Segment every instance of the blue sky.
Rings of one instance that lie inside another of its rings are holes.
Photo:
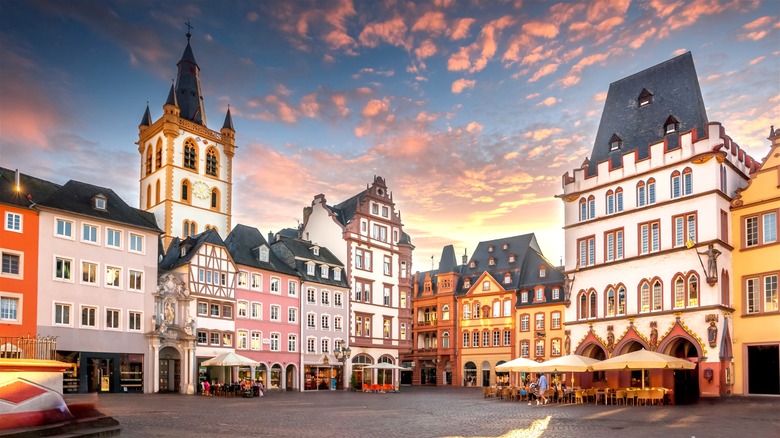
[[[200,66],[208,127],[218,130],[230,104],[239,148],[234,161],[234,222],[255,226],[265,232],[295,225],[315,195],[323,192],[330,203],[340,202],[363,189],[377,175],[385,177],[416,248],[414,270],[429,270],[431,255],[438,261],[442,245],[454,244],[458,254],[473,251],[479,241],[535,231],[546,257],[558,264],[564,252],[562,224],[561,176],[590,154],[609,83],[688,51],[692,51],[710,121],[721,122],[730,136],[752,156],[761,160],[767,152],[769,126],[780,122],[780,2],[751,0],[467,1],[143,1],[4,1],[0,2],[0,165],[60,183],[73,179],[111,187],[133,205],[138,205],[138,125],[148,100],[154,120],[158,118],[186,42],[186,21],[193,23],[191,47]]]

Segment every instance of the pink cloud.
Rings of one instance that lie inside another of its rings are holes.
[[[451,88],[452,93],[456,94],[460,94],[464,90],[469,88],[473,88],[477,82],[474,80],[470,80],[463,78],[453,81]]]
[[[545,128],[531,131],[527,131],[523,134],[525,138],[534,139],[532,140],[539,141],[544,140],[555,134],[562,132],[562,128]]]
[[[552,106],[560,102],[562,100],[552,97],[548,97],[537,104],[537,106]]]
[[[389,100],[386,98],[381,100],[377,99],[370,99],[363,109],[361,114],[365,117],[374,117],[382,113],[387,113],[388,109]]]
[[[771,16],[765,16],[759,18],[744,25],[743,24],[743,28],[747,30],[752,30],[770,25],[776,18]]]
[[[535,82],[541,78],[557,71],[558,64],[546,64],[539,69],[528,81],[531,82]]]
[[[461,47],[457,53],[451,56],[448,62],[448,69],[451,71],[458,71],[467,69],[472,73],[480,71],[486,67],[487,63],[495,54],[497,46],[496,40],[500,38],[503,30],[515,22],[513,18],[508,16],[504,16],[486,24],[482,29],[477,41],[467,47]]]
[[[537,37],[545,38],[549,39],[554,38],[558,35],[558,27],[553,24],[544,22],[534,21],[523,24],[522,31],[532,36]]]
[[[529,99],[533,99],[540,96],[540,94],[538,93],[533,93],[528,95],[524,98]]]
[[[416,31],[425,32],[434,35],[439,35],[447,29],[447,25],[444,13],[436,11],[428,11],[416,21],[412,27],[412,31]]]
[[[749,63],[750,65],[754,65],[759,63],[765,59],[766,59],[766,56],[761,56],[751,60]]]
[[[483,129],[483,125],[477,122],[470,122],[466,127],[466,131],[473,134],[476,133],[481,133]]]
[[[684,6],[684,2],[679,0],[675,1],[665,0],[652,0],[649,5],[649,6],[659,18],[665,18],[671,15],[674,11],[683,6]]]
[[[426,40],[421,43],[419,47],[414,50],[414,54],[418,60],[423,60],[432,56],[437,53],[437,48],[435,44],[430,40]]]
[[[472,18],[463,18],[455,20],[454,25],[451,26],[452,30],[449,37],[453,40],[459,40],[465,38],[469,35],[469,30],[471,26],[476,20]]]
[[[362,30],[358,38],[361,44],[367,47],[376,47],[381,43],[387,43],[394,46],[401,46],[408,49],[410,42],[406,40],[407,26],[399,16],[386,21],[370,23]]]

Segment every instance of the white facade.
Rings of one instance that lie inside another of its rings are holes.
[[[142,385],[143,392],[151,392],[152,363],[145,334],[153,328],[152,318],[154,311],[152,294],[156,287],[157,257],[157,234],[153,231],[98,219],[44,208],[40,215],[40,229],[38,269],[39,298],[38,315],[38,334],[42,336],[57,336],[57,348],[59,352],[74,352],[89,353],[94,359],[82,360],[79,365],[82,378],[79,391],[109,391],[98,378],[109,377],[110,390],[118,390],[117,380],[131,391]],[[144,382],[136,381],[139,364],[131,371],[123,365],[120,377],[109,370],[113,364],[98,362],[102,360],[116,360],[114,354],[130,354],[142,357]]]
[[[723,330],[728,330],[733,295],[730,283],[731,245],[729,204],[737,189],[746,186],[751,161],[724,132],[719,123],[709,123],[706,134],[693,143],[691,131],[680,135],[680,149],[664,151],[665,142],[651,145],[648,159],[637,161],[635,150],[623,155],[623,167],[611,170],[608,162],[599,163],[596,174],[586,177],[585,167],[575,170],[573,177],[564,176],[565,227],[566,261],[571,303],[565,314],[566,327],[570,330],[571,353],[588,354],[597,343],[612,356],[625,353],[632,341],[671,355],[683,339],[689,341],[697,351],[678,352],[706,364],[720,362]],[[718,253],[712,266],[707,252],[709,245]],[[616,194],[622,188],[622,212],[618,206]],[[654,183],[654,200],[649,196],[648,183]],[[702,395],[717,391],[704,385]],[[612,210],[607,206],[610,199],[613,203]],[[623,304],[621,290],[626,294]]]

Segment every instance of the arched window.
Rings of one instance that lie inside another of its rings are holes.
[[[211,209],[215,210],[219,210],[220,201],[219,196],[219,192],[217,188],[212,188],[211,193]]]
[[[623,210],[623,190],[621,187],[617,187],[615,191],[615,212],[622,212]]]
[[[607,289],[606,296],[606,316],[615,316],[616,309],[615,292],[611,287]]]
[[[681,276],[678,276],[674,282],[674,294],[673,298],[674,308],[681,308],[685,307],[685,282]]]
[[[184,179],[186,180],[182,180],[181,185],[181,200],[186,203],[190,203],[191,195],[191,186],[188,180]]]
[[[446,305],[446,304],[442,306],[442,320],[449,320],[450,318],[450,309],[449,305]]]
[[[151,208],[152,204],[152,189],[151,184],[147,186],[146,203],[146,207],[147,209]]]
[[[183,221],[182,230],[182,237],[187,238],[185,237],[189,237],[190,224],[189,220],[185,220]]]
[[[646,189],[644,181],[639,181],[637,184],[637,189],[636,187],[637,195],[636,193],[637,199],[637,207],[641,207],[645,205],[646,201]]]
[[[217,148],[211,147],[207,150],[206,165],[206,174],[217,177],[218,173],[219,162]]]
[[[649,178],[647,182],[647,204],[650,205],[655,204],[656,200],[655,179],[653,178]]]
[[[148,175],[152,173],[152,149],[150,145],[147,149],[145,160],[145,174]]]
[[[650,312],[650,288],[648,282],[643,282],[640,286],[640,312]]]
[[[615,199],[613,189],[612,191],[611,189],[607,191],[606,198],[606,214],[613,214],[615,210],[614,209],[615,204],[614,203]]]
[[[595,217],[595,196],[591,194],[588,198],[588,218],[590,219],[594,219]]]
[[[159,179],[156,182],[155,205],[160,203],[161,193],[161,183]]]
[[[582,291],[579,300],[579,319],[587,319],[587,314],[588,316],[587,309],[588,311],[587,304],[587,297],[585,293],[583,292]]]
[[[197,233],[197,224],[195,221],[191,221],[190,223],[189,230],[189,235],[192,236],[196,235]]]
[[[688,299],[687,306],[690,307],[699,306],[698,278],[695,273],[691,273],[688,279]]]
[[[692,195],[692,170],[690,167],[686,167],[683,171],[683,195]]]
[[[673,199],[677,198],[681,196],[681,175],[679,171],[675,170],[671,176],[671,196]]]
[[[586,200],[584,197],[579,200],[579,217],[580,221],[582,221],[587,220],[588,216],[587,215],[587,207]]]
[[[197,170],[197,147],[193,140],[187,139],[185,142],[184,146],[183,167],[195,170]]]
[[[446,332],[446,331],[442,333],[442,348],[450,348],[450,337],[449,332]]]
[[[590,306],[589,313],[589,318],[596,318],[597,316],[597,295],[595,291],[591,291],[589,297]]]
[[[155,156],[156,156],[155,161],[155,170],[159,170],[162,166],[162,147],[160,143],[158,143]]]
[[[618,305],[617,314],[620,315],[625,315],[626,313],[626,293],[625,288],[621,286],[618,290]]]
[[[660,281],[656,280],[653,285],[653,311],[657,311],[662,309],[662,286]]]

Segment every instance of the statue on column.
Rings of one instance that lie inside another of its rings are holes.
[[[567,355],[571,354],[571,345],[570,334],[570,330],[566,330],[565,333],[564,348],[566,356]]]
[[[708,284],[712,285],[716,283],[718,275],[717,263],[717,259],[722,252],[714,247],[714,244],[709,244],[707,251],[697,252],[698,254],[707,256],[708,263],[707,264],[707,272],[706,272]]]

